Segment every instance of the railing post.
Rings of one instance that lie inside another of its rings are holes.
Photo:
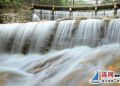
[[[52,11],[51,20],[54,20],[54,10],[55,8],[53,3],[52,7]]]
[[[97,12],[98,8],[97,10],[98,0],[96,0],[95,5],[95,17],[97,14]]]
[[[116,18],[117,12],[117,5],[115,1],[114,8],[114,15]]]
[[[40,10],[40,20],[42,20],[42,10]]]
[[[97,6],[97,5],[95,5],[95,17],[97,14],[97,9],[98,11]]]
[[[69,18],[72,19],[72,8],[69,8],[69,12],[70,12]]]
[[[35,1],[36,0],[32,0],[32,5],[36,4]]]

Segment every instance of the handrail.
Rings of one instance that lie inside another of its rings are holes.
[[[51,10],[52,13],[50,14],[52,15],[51,20],[54,20],[55,15],[54,14],[55,11],[69,11],[70,13],[70,17],[71,15],[71,13],[74,11],[79,11],[83,10],[81,11],[86,10],[84,11],[88,10],[86,11],[90,10],[94,10],[95,14],[96,17],[98,11],[101,10],[114,10],[113,16],[114,15],[116,18],[117,14],[117,9],[120,9],[120,3],[116,3],[112,4],[100,5],[101,4],[90,6],[83,6],[79,7],[75,6],[62,6],[48,5],[36,5],[34,4],[32,8],[33,9],[49,10]]]
[[[115,3],[117,4],[110,4],[102,5],[104,4],[100,5],[100,4],[92,6],[82,6],[76,7],[78,6],[74,7],[76,6],[72,7],[74,6],[56,6],[54,5],[54,10],[56,11],[60,11],[65,10],[69,11],[70,7],[72,10],[72,11],[81,10],[95,10],[95,7],[97,7],[97,10],[112,9],[114,9],[115,5],[116,5],[117,8],[120,8],[120,3]],[[33,9],[39,9],[48,10],[52,10],[53,5],[52,7],[52,5],[38,5],[34,4],[32,8]]]

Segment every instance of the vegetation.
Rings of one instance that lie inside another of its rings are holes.
[[[53,4],[53,3],[57,5],[63,5],[72,4],[73,0],[0,0],[0,3],[5,4],[13,4],[18,6],[24,3],[25,3],[29,4],[27,3],[32,4],[32,2],[36,2],[36,3],[40,4],[44,3],[42,4]],[[85,3],[84,0],[74,0],[75,2],[75,4]]]
[[[73,0],[59,0],[62,2],[62,5],[65,5],[67,4],[70,5],[68,4],[73,5]],[[84,0],[74,0],[74,5],[88,4],[84,1]]]
[[[0,0],[1,5],[2,4],[4,4],[8,5],[13,4],[18,6],[22,4],[23,0]]]
[[[102,0],[102,4],[107,4],[114,3],[117,2],[115,3],[120,3],[120,0]]]
[[[102,4],[111,3],[113,3],[113,0],[102,0]]]
[[[61,6],[73,5],[73,0],[0,0],[0,6],[4,5],[2,6],[6,6],[3,8],[1,7],[0,12],[0,23],[2,20],[2,18],[6,17],[4,15],[8,14],[7,15],[8,17],[10,13],[13,14],[20,15],[20,17],[22,13],[23,14],[29,12],[29,8],[32,6],[29,6],[33,3],[31,2],[35,2],[39,4],[44,4],[44,2],[48,4],[48,5],[52,4],[51,5],[54,3],[56,5],[63,5]],[[74,6],[86,6],[87,3],[87,5],[90,4],[91,6],[91,3],[88,3],[83,0],[74,0]],[[102,5],[103,4],[105,4],[116,3],[114,2],[120,3],[120,0],[101,0]]]
[[[2,23],[10,22],[14,19],[15,20],[23,21],[24,20],[28,20],[24,18],[27,18],[30,12],[31,12],[30,9],[31,6],[29,6],[29,2],[31,5],[31,1],[30,3],[31,0],[0,0],[0,3],[1,7],[4,7],[2,8],[0,8],[0,23],[4,22]]]

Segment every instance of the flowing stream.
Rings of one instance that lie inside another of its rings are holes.
[[[84,20],[70,20],[48,21],[32,22],[24,23],[2,24],[0,24],[0,86],[93,86],[93,85],[89,83],[89,81],[93,76],[95,71],[99,69],[102,70],[111,70],[110,68],[112,65],[112,70],[116,72],[116,73],[120,73],[120,66],[119,68],[120,62],[120,29],[119,31],[120,25],[120,19],[113,19],[108,21],[108,23],[107,24],[105,20],[95,19],[88,19]],[[120,85],[118,84],[98,84],[94,86],[118,86]]]

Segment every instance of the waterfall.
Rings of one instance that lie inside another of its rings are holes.
[[[16,23],[14,24],[6,24],[0,25],[0,41],[1,39],[0,44],[0,52],[3,52],[1,53],[6,52],[11,52],[9,50],[11,49],[13,41],[13,39],[15,36],[19,27],[22,25],[17,23]]]
[[[108,25],[104,26],[105,25],[105,21],[98,19],[87,19],[83,20],[70,20],[48,21],[32,22],[24,23],[2,24],[0,24],[0,86],[56,86],[93,86],[89,81],[93,76],[95,71],[99,69],[102,70],[111,70],[117,72],[115,73],[120,73],[120,67],[117,65],[120,65],[120,34],[120,29],[119,31],[120,23],[120,19],[113,19],[109,20]],[[115,86],[113,85],[120,86],[116,84],[111,84],[107,83],[109,84],[98,84],[98,86]],[[112,67],[112,69],[109,68]],[[106,28],[103,27],[108,27]]]
[[[119,43],[120,41],[120,33],[119,35],[120,31],[119,29],[120,27],[120,22],[119,24],[120,20],[118,19],[113,19],[112,22],[111,20],[108,28],[106,32],[105,41],[105,43],[108,43],[106,44],[111,43]]]
[[[102,10],[97,12],[97,17],[102,18],[104,16],[114,16],[114,10]]]
[[[34,30],[35,32],[33,34],[31,41],[31,46],[30,51],[36,52],[40,52],[43,48],[47,48],[46,45],[48,45],[50,39],[54,31],[56,24],[56,22],[54,21],[44,21],[46,22],[42,22],[38,24],[37,23],[36,30]]]
[[[46,20],[45,19],[47,20],[51,20],[51,16],[54,16],[50,14],[52,14],[52,11],[46,10],[41,10],[41,14],[42,12],[41,16],[42,20]]]
[[[80,11],[75,11],[77,12],[73,12],[73,19],[76,19],[80,17],[93,18],[95,17],[95,12],[93,11],[82,11],[84,12]]]
[[[73,20],[56,21],[49,21],[33,22],[17,24],[7,24],[1,25],[1,32],[0,36],[1,40],[0,44],[1,50],[0,50],[1,52],[5,51],[12,53],[24,53],[33,52],[38,53],[42,52],[46,50],[50,50],[50,46],[51,48],[52,49],[59,50],[61,49],[70,48],[81,45],[85,45],[93,47],[97,47],[99,42],[100,42],[101,38],[100,39],[101,31],[102,21],[97,19],[88,19],[86,20],[77,21]],[[78,23],[77,25],[75,24]],[[7,47],[8,46],[10,47]]]
[[[55,11],[54,16],[55,21],[57,19],[71,18],[70,17],[70,13],[66,11]]]
[[[16,33],[15,38],[14,38],[12,47],[11,52],[14,53],[21,53],[22,51],[22,49],[26,41],[27,40],[31,39],[29,38],[34,30],[35,29],[34,26],[35,28],[35,23],[24,23],[26,24],[22,24],[18,29]],[[27,45],[26,44],[26,46],[27,46]]]
[[[87,20],[83,20],[80,22],[78,30],[75,37],[75,45],[87,45],[93,47],[94,47],[98,46],[99,41],[100,43],[100,39],[101,31],[102,21],[94,19],[89,19]]]
[[[33,21],[35,18],[34,19],[35,15],[34,14],[36,14],[40,19],[41,20],[51,20],[53,16],[54,18],[54,20],[61,19],[76,19],[80,17],[93,18],[103,18],[105,16],[113,17],[114,15],[114,10],[110,9],[112,10],[98,10],[95,16],[95,10],[86,10],[74,11],[70,12],[69,10],[67,11],[62,10],[64,11],[57,11],[55,10],[53,14],[52,11],[48,10],[42,10],[44,9],[38,10],[40,9],[34,9],[33,15]],[[118,8],[117,13],[118,18],[120,15],[119,16],[120,12],[120,8],[119,10]]]
[[[41,20],[40,19],[36,13],[33,14],[33,19],[32,20],[33,22],[37,22]]]
[[[54,49],[62,49],[72,47],[71,45],[73,32],[74,29],[74,25],[75,21],[73,20],[65,20],[67,21],[62,21],[60,22],[58,27],[56,33],[52,47]]]
[[[52,20],[51,19],[52,14],[51,16],[52,12],[53,11],[47,10],[42,10],[34,9],[33,16],[33,21],[36,20],[36,17],[37,16],[37,20]],[[36,14],[36,16],[34,15]],[[39,18],[40,19],[38,19],[38,18]]]

